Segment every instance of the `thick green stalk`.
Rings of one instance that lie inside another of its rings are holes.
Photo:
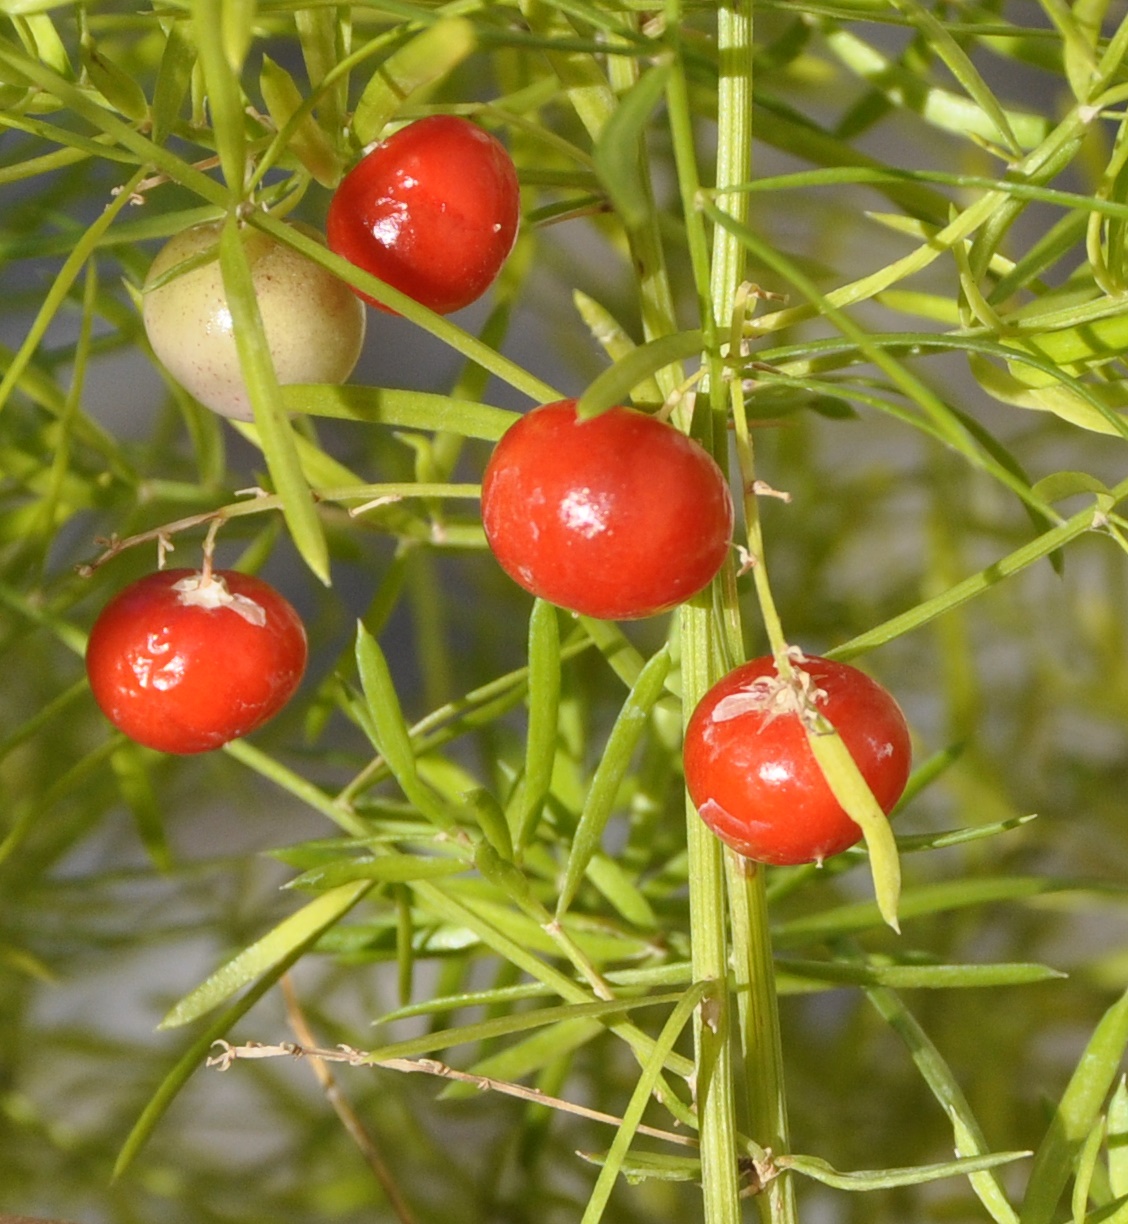
[[[762,872],[748,872],[735,856],[725,855],[691,808],[689,818],[691,930],[695,979],[732,971],[737,1009],[732,1015],[733,994],[718,996],[715,1014],[700,1017],[696,1029],[699,1070],[698,1101],[701,1128],[705,1219],[711,1223],[735,1217],[734,1193],[738,1195],[735,1082],[742,1077],[751,1117],[748,1129],[759,1149],[788,1150],[777,1003]],[[710,257],[703,219],[694,207],[699,186],[685,84],[679,65],[671,75],[669,106],[688,235],[708,352],[708,413],[697,413],[696,429],[723,463],[727,458],[727,421],[730,409],[738,427],[742,479],[751,480],[752,450],[744,417],[742,388],[726,379],[722,355],[724,334],[739,341],[742,329],[733,323],[741,305],[745,250],[724,227],[715,227]],[[723,189],[747,182],[751,175],[752,107],[752,6],[750,0],[730,0],[718,10],[719,87],[718,96],[717,206],[745,221],[749,196]],[[719,623],[711,608],[689,605],[682,612],[684,698],[687,714],[702,693],[741,651],[741,631],[731,568],[717,587],[723,618]],[[773,647],[782,653],[783,637],[767,585],[754,497],[745,510],[757,568],[756,579]],[[758,1200],[761,1217],[781,1224],[796,1218],[789,1178],[772,1181]],[[739,1066],[733,1063],[729,1036],[738,1020],[742,1054]],[[728,896],[732,936],[731,951],[726,939],[723,894]]]
[[[743,1057],[743,1070],[751,1117],[751,1135],[757,1146],[775,1156],[790,1152],[786,1102],[783,1080],[780,1024],[771,950],[764,868],[731,852],[726,854],[733,940],[733,978],[738,1000]],[[792,1179],[786,1174],[768,1182],[757,1200],[762,1220],[774,1224],[792,1224],[797,1218]]]
[[[778,1154],[789,1150],[786,1102],[784,1095],[781,1042],[764,874],[729,852],[727,859],[732,939],[732,963],[739,1008],[743,1072],[748,1095],[751,1134],[760,1147]],[[752,56],[752,6],[750,0],[733,0],[718,13],[721,74],[718,93],[719,135],[716,181],[718,189],[751,179]],[[744,417],[743,391],[738,381],[727,385],[740,442],[742,481],[746,483],[745,514],[758,597],[773,650],[786,667],[785,641],[768,582],[753,480],[753,448]],[[744,248],[721,226],[714,231],[711,295],[717,319],[730,325],[733,339],[743,331],[733,316],[741,309],[740,297],[744,271]],[[780,1223],[796,1219],[792,1180],[785,1176],[769,1183],[758,1200],[762,1220]],[[747,194],[718,195],[717,206],[746,222],[748,198]]]
[[[727,984],[697,1010],[694,1019],[696,1073],[695,1100],[699,1122],[705,1224],[735,1224],[742,1219],[739,1196],[736,1102],[732,1035],[733,999]],[[687,823],[691,940],[693,980],[729,983],[723,850],[687,799]],[[709,601],[699,598],[681,609],[683,692],[686,710],[690,712],[719,669],[712,643],[715,622]]]
[[[727,986],[716,993],[694,1017],[696,1074],[695,1099],[699,1122],[704,1216],[707,1224],[735,1224],[741,1217],[732,1032],[732,995]],[[729,982],[723,850],[720,844],[704,826],[687,797],[687,828],[692,972],[695,981]],[[695,207],[699,184],[692,114],[683,66],[679,58],[672,65],[667,90],[669,121],[695,285],[707,351],[716,351],[716,330],[710,292],[709,252],[703,219]],[[683,717],[687,717],[707,689],[721,675],[726,663],[710,595],[692,600],[680,609]],[[723,424],[714,432],[711,413],[694,413],[694,431],[707,445],[713,445],[713,433],[724,438]],[[667,29],[677,29],[682,16],[676,0],[669,0],[666,7]]]
[[[783,1080],[781,1040],[763,868],[754,869],[730,852],[727,857],[734,982],[738,997],[743,1070],[751,1118],[749,1129],[756,1144],[777,1154],[790,1151]],[[729,0],[718,12],[719,71],[718,108],[717,207],[746,223],[749,197],[744,193],[720,194],[727,186],[745,183],[751,179],[753,38],[752,0]],[[714,405],[729,397],[739,443],[741,480],[746,485],[745,515],[757,593],[773,651],[786,667],[785,641],[768,582],[753,480],[753,447],[744,414],[743,390],[738,380],[714,388]],[[716,319],[729,327],[734,344],[743,331],[735,315],[741,308],[745,250],[726,228],[719,226],[714,229],[711,294]],[[758,1200],[762,1220],[783,1224],[796,1219],[792,1179],[786,1176],[770,1181]]]

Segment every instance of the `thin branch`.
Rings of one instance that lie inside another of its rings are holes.
[[[534,1088],[461,1071],[434,1059],[377,1058],[344,1044],[332,1049],[320,1048],[289,1042],[271,1045],[251,1041],[238,1046],[219,1039],[213,1044],[220,1052],[207,1058],[206,1065],[226,1072],[237,1060],[283,1057],[320,1059],[329,1062],[345,1063],[355,1067],[367,1066],[409,1073],[422,1073],[469,1084],[482,1091],[491,1091],[616,1127],[622,1124],[621,1118],[545,1094]],[[697,1138],[640,1124],[636,1132],[674,1144],[697,1148]]]
[[[372,1170],[401,1224],[416,1224],[416,1218],[409,1205],[403,1197],[375,1142],[369,1134],[322,1058],[309,1049],[312,1069],[328,1100],[349,1135],[359,1149]],[[280,980],[288,1021],[297,1038],[307,1047],[314,1046],[314,1038],[306,1020],[288,973]]]

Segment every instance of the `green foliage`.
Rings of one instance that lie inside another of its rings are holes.
[[[102,1221],[607,1221],[982,1220],[1021,1224],[1128,1219],[1125,768],[1128,440],[1128,23],[1107,0],[937,5],[901,1],[377,0],[363,5],[197,0],[149,7],[91,0],[5,0],[0,9],[0,626],[5,673],[0,726],[0,1211]],[[484,457],[520,409],[565,393],[591,415],[624,400],[667,413],[726,461],[744,494],[740,549],[711,589],[669,618],[617,627],[527,600],[492,564],[476,509]],[[916,776],[888,827],[835,739],[816,737],[820,762],[870,843],[818,867],[758,869],[724,852],[685,803],[679,752],[682,719],[705,688],[747,654],[792,648],[862,660],[906,707],[919,750]],[[86,633],[103,602],[173,547],[187,565],[214,527],[224,564],[268,572],[304,612],[314,660],[298,700],[261,734],[199,759],[167,759],[122,740],[95,711],[81,671]],[[337,257],[287,219],[320,227],[334,183],[388,127],[437,110],[469,115],[511,148],[522,181],[522,233],[488,303],[443,319]],[[220,257],[256,421],[230,424],[201,408],[152,362],[137,307],[157,246],[189,223],[225,219]],[[368,352],[349,386],[277,386],[239,236],[246,225],[268,232],[401,314],[370,314]]]

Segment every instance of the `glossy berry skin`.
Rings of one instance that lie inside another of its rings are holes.
[[[180,232],[159,251],[147,275],[142,307],[144,328],[155,353],[174,379],[209,409],[231,418],[252,421],[253,414],[237,351],[233,325],[217,253],[222,223],[203,223]],[[268,346],[279,383],[342,383],[350,376],[362,350],[366,321],[364,308],[343,282],[310,259],[271,236],[247,226],[243,232],[243,242]],[[160,280],[177,266],[196,259],[204,260],[189,271]]]
[[[480,297],[493,282],[514,245],[519,219],[519,191],[515,167],[503,145],[480,127],[458,116],[433,115],[406,126],[375,147],[345,176],[333,196],[327,216],[327,239],[331,250],[441,315],[457,311]],[[367,295],[361,294],[372,306],[388,309]]]
[[[188,568],[151,573],[118,593],[105,607],[93,627],[86,652],[87,673],[95,699],[108,719],[134,741],[167,753],[192,754],[215,749],[260,727],[286,704],[301,680],[307,660],[306,632],[295,610],[275,589],[260,579],[232,571],[215,571],[211,580]]]
[[[725,560],[733,530],[733,506],[727,481],[719,466],[701,446],[670,425],[625,406],[613,408],[589,420],[579,420],[574,399],[536,407],[508,429],[488,461],[482,485],[482,516],[488,543],[503,569],[526,590],[566,609],[600,619],[636,619],[662,612],[692,597],[711,581]]]
[[[726,676],[703,697],[688,722],[684,745],[685,778],[689,794],[704,822],[737,853],[760,862],[779,865],[819,862],[854,845],[863,834],[836,801],[816,761],[788,689],[780,714],[764,709],[763,693],[779,682],[775,662],[770,656],[749,661]],[[815,656],[794,665],[809,677],[817,709],[837,730],[885,814],[889,812],[902,794],[911,768],[911,743],[905,719],[895,700],[884,688],[854,667]]]

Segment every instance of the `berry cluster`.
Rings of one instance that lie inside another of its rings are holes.
[[[257,728],[281,709],[297,689],[306,664],[306,636],[297,614],[278,592],[259,579],[206,567],[203,571],[158,571],[127,587],[105,607],[92,630],[85,659],[94,697],[112,723],[137,742],[163,752],[190,754],[214,749]],[[330,205],[327,245],[354,265],[440,314],[458,310],[480,297],[497,276],[515,241],[519,211],[518,176],[504,147],[481,128],[459,117],[438,115],[410,124],[376,147],[343,179]],[[151,264],[143,292],[143,322],[151,347],[174,380],[205,406],[232,419],[253,420],[218,254],[221,223],[203,223],[173,236]],[[279,383],[342,383],[353,372],[366,334],[363,300],[382,307],[282,241],[247,226],[243,242],[262,325]]]
[[[481,501],[486,540],[500,565],[526,591],[582,616],[614,620],[650,617],[703,593],[720,571],[731,548],[734,509],[726,474],[702,446],[660,418],[622,406],[582,420],[572,399],[527,412],[499,441],[484,472]],[[862,673],[844,664],[797,656],[781,669],[770,655],[739,666],[706,694],[689,719],[683,752],[687,790],[705,823],[741,856],[777,865],[820,861],[853,845],[862,833],[837,800],[811,750],[809,734],[836,728],[882,810],[888,814],[906,785],[911,754],[906,722],[892,696]],[[96,700],[112,722],[136,741],[167,752],[193,753],[215,748],[260,726],[287,702],[301,679],[306,659],[305,633],[296,613],[278,593],[258,579],[206,569],[157,572],[121,592],[104,610],[91,635],[86,663]],[[457,311],[480,297],[496,279],[515,242],[519,215],[518,177],[504,146],[474,123],[437,114],[408,125],[371,150],[343,179],[328,208],[328,248],[379,282],[438,313]],[[155,258],[147,282],[142,313],[150,343],[174,379],[205,405],[229,417],[252,419],[216,253],[219,226],[205,223],[176,236]],[[357,362],[366,326],[361,299],[388,311],[383,297],[354,289],[284,243],[251,229],[245,247],[263,326],[280,382],[343,382]]]

